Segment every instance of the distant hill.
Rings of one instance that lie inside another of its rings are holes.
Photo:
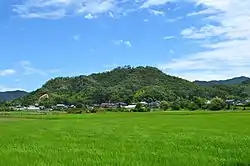
[[[0,92],[0,101],[10,101],[26,96],[28,93],[29,92],[21,91],[8,91],[4,92]]]
[[[131,103],[141,101],[161,101],[165,100],[171,102],[177,101],[192,100],[196,97],[200,97],[210,99],[216,97],[220,97],[224,99],[229,98],[243,98],[250,97],[249,84],[241,85],[224,85],[227,84],[237,84],[247,80],[249,78],[243,77],[237,78],[230,80],[210,82],[205,85],[198,82],[192,82],[173,76],[171,76],[154,67],[146,66],[148,67],[135,67],[125,66],[123,67],[118,67],[111,71],[101,73],[97,73],[86,76],[84,75],[73,77],[59,77],[50,80],[40,88],[19,99],[14,101],[14,102],[26,105],[37,103],[44,105],[54,105],[58,103],[69,104],[97,104],[111,102],[122,102]]]
[[[119,67],[109,72],[97,73],[86,76],[68,77],[61,77],[50,80],[39,89],[22,98],[19,102],[27,104],[27,105],[36,102],[42,102],[40,97],[46,94],[46,102],[54,103],[64,103],[68,104],[85,103],[89,104],[107,102],[124,102],[131,103],[134,101],[141,101],[145,100],[148,101],[163,100],[174,101],[179,98],[183,98],[188,99],[193,97],[197,94],[205,97],[206,93],[203,88],[189,81],[176,77],[168,75],[156,68],[147,66],[148,67],[134,67],[126,66],[124,67]]]
[[[241,77],[236,77],[231,79],[225,80],[220,80],[216,81],[218,80],[210,81],[195,81],[193,82],[201,86],[206,86],[221,85],[237,85],[241,84],[246,81],[250,80],[250,78],[243,76]]]

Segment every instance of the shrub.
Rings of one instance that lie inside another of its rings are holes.
[[[80,114],[84,113],[84,110],[77,108],[70,108],[72,109],[68,109],[67,112],[69,114]]]
[[[99,112],[99,109],[98,108],[94,108],[90,110],[90,113],[95,113]]]
[[[150,108],[148,107],[143,107],[141,103],[138,103],[135,108],[136,109],[132,109],[132,112],[150,112]]]
[[[191,111],[197,110],[199,108],[198,105],[193,102],[191,102],[187,104],[187,109]]]
[[[169,102],[165,101],[162,101],[160,105],[160,108],[164,110],[165,111],[169,109],[170,107],[170,106]]]
[[[14,111],[14,109],[9,107],[0,107],[0,112],[9,112]]]
[[[116,109],[110,108],[106,108],[105,111],[112,112],[117,112]]]
[[[250,102],[249,102],[245,104],[246,107],[250,107]]]
[[[209,109],[215,111],[221,110],[225,108],[226,106],[226,104],[223,100],[223,99],[217,97],[213,99],[212,100],[209,106]]]
[[[172,110],[180,110],[180,104],[177,102],[172,102],[170,107],[171,107]]]
[[[114,110],[118,111],[116,112],[128,112],[128,110],[124,108],[121,107]]]

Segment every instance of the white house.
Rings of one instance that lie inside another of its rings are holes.
[[[133,109],[137,106],[135,105],[127,105],[129,106],[124,106],[124,108],[129,109]]]
[[[40,108],[35,106],[31,106],[27,107],[27,110],[32,111],[36,111],[40,110]]]

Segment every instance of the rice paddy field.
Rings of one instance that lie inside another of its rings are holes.
[[[15,113],[17,114],[0,115],[0,166],[96,166],[176,166],[205,166],[209,165],[214,166],[220,165],[237,166],[245,166],[250,165],[250,113],[246,112],[157,112],[155,113],[107,113],[76,115],[34,115]]]

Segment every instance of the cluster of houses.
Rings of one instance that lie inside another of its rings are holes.
[[[93,107],[106,108],[119,108],[134,109],[138,103],[134,103],[129,105],[129,104],[123,102],[119,102],[117,103],[107,103],[97,104],[93,105]],[[151,108],[159,108],[160,106],[160,101],[152,102],[148,103],[144,101],[142,102],[138,102],[143,106],[147,106]]]
[[[239,106],[243,106],[249,103],[250,103],[250,100],[239,100],[229,99],[231,100],[226,100],[225,102],[230,105]]]
[[[29,111],[33,111],[46,110],[50,111],[55,110],[64,110],[70,108],[77,108],[73,105],[68,106],[63,104],[58,104],[54,106],[53,105],[50,109],[46,109],[44,106],[40,106],[37,104],[33,105],[31,105],[27,107],[19,105],[12,108],[15,110],[20,111],[25,111],[23,110]]]
[[[18,111],[24,110],[31,111],[48,110],[46,111],[59,110],[65,110],[71,108],[76,108],[76,106],[74,105],[56,104],[58,105],[53,106],[49,109],[47,109],[43,106],[40,106],[37,104],[26,107],[22,106],[19,105],[12,108],[15,110],[20,110]],[[119,102],[117,103],[107,103],[95,104],[87,108],[90,108],[88,109],[99,108],[118,108],[133,109],[136,107],[137,103],[129,104],[123,102]],[[250,102],[250,100],[225,100],[226,103],[233,106],[243,106]],[[159,108],[160,106],[160,101],[150,102],[149,103],[144,101],[139,103],[143,106],[147,106],[150,108]],[[206,104],[210,104],[212,102],[208,100]]]
[[[48,110],[48,111],[57,110],[65,110],[71,108],[76,108],[76,106],[74,105],[56,104],[58,105],[53,106],[49,109],[47,109],[43,106],[38,106],[40,105],[36,104],[34,105],[33,105],[26,107],[20,105],[13,107],[14,110],[23,111],[21,110],[31,111]],[[136,107],[137,103],[130,104],[130,105],[126,103],[122,102],[117,102],[119,103],[107,103],[95,104],[89,107],[89,109],[98,108],[117,108],[134,109]],[[151,108],[159,108],[160,106],[160,102],[158,101],[154,102],[149,102],[151,103],[143,102],[139,102],[144,106],[149,106]]]

